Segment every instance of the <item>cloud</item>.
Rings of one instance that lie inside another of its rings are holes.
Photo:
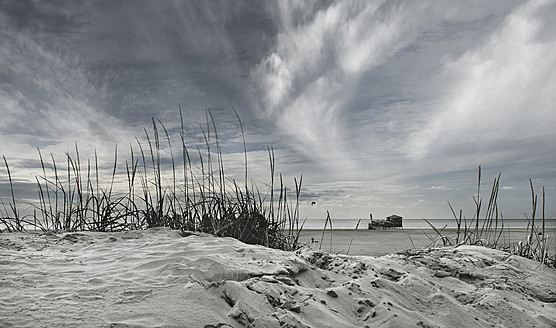
[[[458,145],[470,144],[478,146],[492,144],[502,140],[517,140],[553,134],[556,127],[556,114],[553,110],[553,105],[556,98],[556,81],[554,77],[554,67],[556,67],[556,33],[546,34],[545,27],[553,18],[545,13],[554,10],[555,2],[542,0],[529,2],[518,7],[506,17],[499,29],[479,47],[468,51],[458,58],[445,64],[438,85],[449,86],[434,112],[427,114],[427,123],[411,136],[406,149],[412,158],[421,159]]]
[[[20,29],[28,29],[36,32],[43,31],[61,34],[66,34],[71,32],[75,28],[80,26],[79,19],[80,17],[74,13],[69,14],[68,6],[50,2],[38,2],[30,0],[7,0],[0,3],[0,12],[5,13],[4,18],[11,21],[13,25]]]
[[[105,148],[111,153],[115,143],[122,141],[132,140],[132,136],[123,123],[100,109],[105,95],[103,84],[97,85],[90,82],[95,76],[75,57],[58,49],[55,42],[45,45],[36,31],[16,29],[4,25],[0,34],[5,43],[0,49],[0,69],[2,76],[0,87],[0,126],[2,141],[1,154],[18,154],[24,158],[36,157],[34,147],[39,146],[47,152],[63,153],[73,147],[75,141],[80,147],[92,150],[96,148],[102,153]]]
[[[393,55],[411,39],[416,22],[414,18],[422,8],[406,3],[374,2],[334,2],[330,6],[318,8],[314,2],[290,3],[281,3],[279,15],[281,29],[274,48],[251,72],[250,77],[254,97],[260,117],[272,120],[283,133],[291,138],[291,145],[314,160],[328,160],[338,158],[348,159],[342,114],[362,75]]]
[[[127,144],[136,136],[141,137],[152,116],[163,121],[173,140],[179,140],[180,121],[177,106],[182,105],[188,147],[205,146],[199,123],[205,128],[205,108],[213,109],[228,172],[243,181],[243,145],[237,119],[229,107],[237,108],[245,128],[251,176],[268,178],[268,145],[275,146],[277,174],[287,176],[303,174],[304,186],[319,197],[319,209],[341,208],[342,215],[357,217],[371,208],[385,208],[385,216],[402,203],[413,214],[437,211],[429,205],[434,199],[443,204],[453,194],[470,199],[476,179],[476,165],[483,164],[485,178],[503,171],[503,182],[518,189],[529,176],[542,178],[543,185],[553,185],[555,112],[551,110],[556,92],[554,83],[556,14],[555,1],[470,1],[427,2],[397,1],[365,1],[189,2],[171,1],[97,2],[55,5],[33,1],[5,1],[0,4],[0,154],[6,154],[11,165],[21,159],[37,159],[35,145],[41,146],[44,155],[72,150],[77,140],[83,159],[87,148],[95,148],[107,157],[100,162],[111,164],[114,144],[119,143],[121,160]],[[411,205],[415,199],[424,199],[428,205]]]

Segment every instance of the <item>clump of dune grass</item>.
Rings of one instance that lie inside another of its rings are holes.
[[[294,179],[295,188],[293,195],[288,194],[282,175],[279,175],[279,186],[275,186],[275,156],[272,147],[268,148],[270,168],[270,181],[266,191],[259,188],[257,183],[249,180],[247,151],[243,126],[240,117],[234,109],[242,133],[244,153],[244,177],[241,183],[228,177],[225,172],[223,157],[215,121],[210,110],[206,111],[206,125],[200,126],[204,139],[204,149],[187,147],[182,113],[180,108],[181,123],[179,153],[181,164],[177,161],[169,133],[162,122],[152,119],[152,133],[144,129],[146,144],[137,139],[129,147],[129,155],[122,170],[118,147],[114,148],[114,159],[108,175],[103,174],[96,152],[93,159],[82,160],[76,144],[74,153],[67,152],[62,165],[50,154],[50,160],[45,159],[39,148],[40,172],[35,175],[37,187],[37,201],[31,204],[34,213],[21,216],[9,164],[4,155],[4,162],[11,190],[11,201],[0,215],[0,227],[9,232],[31,229],[66,231],[99,231],[103,232],[166,227],[183,231],[199,231],[221,236],[237,238],[243,242],[287,250],[297,250],[299,234],[303,226],[299,221],[299,207],[302,179]],[[195,163],[192,153],[197,155]],[[169,165],[162,163],[169,160]]]
[[[531,179],[530,183],[532,198],[532,212],[530,216],[525,214],[528,224],[524,241],[519,242],[510,247],[504,241],[504,222],[503,215],[498,205],[498,193],[501,174],[496,177],[493,182],[486,210],[482,215],[483,205],[483,199],[481,195],[481,169],[479,165],[477,187],[477,195],[473,197],[475,208],[474,216],[470,221],[466,220],[461,209],[457,213],[449,202],[448,204],[457,226],[455,237],[444,232],[446,227],[440,228],[435,227],[430,221],[425,219],[436,235],[429,237],[432,242],[428,247],[445,246],[475,245],[504,250],[520,256],[526,257],[554,267],[556,262],[556,255],[550,256],[548,251],[551,240],[545,233],[545,195],[543,186],[541,228],[537,227],[535,223],[537,211],[537,203],[538,197],[535,193]]]

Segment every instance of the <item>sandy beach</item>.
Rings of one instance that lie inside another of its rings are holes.
[[[203,234],[192,234],[183,238],[177,231],[159,228],[117,233],[26,233],[0,234],[0,276],[0,327],[338,327],[554,327],[556,323],[556,271],[530,260],[487,248],[467,246],[416,251],[411,250],[378,257],[331,254],[306,247],[294,253],[245,244],[230,238],[218,238]]]

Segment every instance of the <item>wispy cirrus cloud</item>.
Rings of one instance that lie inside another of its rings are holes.
[[[55,43],[46,46],[35,34],[40,32],[12,28],[8,26],[3,27],[0,36],[5,43],[0,48],[0,66],[2,77],[0,89],[0,111],[2,118],[0,125],[3,140],[0,154],[20,154],[21,159],[36,158],[34,147],[39,146],[47,152],[63,153],[72,148],[74,143],[78,143],[81,147],[91,149],[96,148],[101,152],[105,149],[112,149],[124,136],[131,140],[127,130],[121,122],[100,108],[106,91],[103,86],[91,83],[92,73],[75,57],[57,48]]]
[[[351,97],[362,75],[394,54],[414,36],[412,31],[417,23],[416,13],[423,9],[421,5],[408,3],[374,2],[335,2],[328,6],[319,8],[315,2],[280,2],[279,15],[281,28],[273,51],[260,62],[250,73],[251,85],[260,116],[273,120],[280,130],[291,138],[291,144],[310,158],[316,160],[342,158],[346,159],[350,157],[345,148],[345,136],[342,115],[344,107]]]
[[[553,109],[553,105],[556,100],[556,82],[553,69],[556,65],[556,33],[546,33],[553,19],[556,5],[554,1],[529,1],[518,7],[505,18],[501,27],[481,45],[466,52],[460,57],[445,64],[437,83],[447,87],[434,110],[428,114],[427,123],[412,136],[406,149],[413,158],[420,159],[436,155],[455,145],[472,144],[478,146],[471,149],[484,148],[492,152],[507,151],[490,147],[504,140],[524,140],[541,136],[553,135],[556,128],[556,113]]]

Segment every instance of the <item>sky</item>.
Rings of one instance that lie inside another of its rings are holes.
[[[538,194],[545,188],[547,219],[556,217],[556,46],[556,1],[204,1],[55,1],[3,0],[0,5],[0,153],[8,160],[20,197],[37,191],[33,174],[39,171],[37,148],[63,161],[66,152],[74,152],[77,143],[82,158],[93,158],[95,149],[101,162],[110,167],[116,144],[122,153],[145,136],[144,129],[151,129],[153,118],[162,122],[179,146],[179,107],[183,114],[187,140],[191,147],[202,146],[208,108],[214,117],[228,175],[241,179],[244,158],[241,127],[233,110],[237,111],[244,129],[251,178],[264,184],[269,175],[268,147],[275,149],[276,170],[293,189],[293,177],[303,177],[301,218],[325,219],[327,210],[333,219],[381,218],[393,214],[416,219],[451,218],[448,202],[472,218],[479,164],[482,169],[483,195],[488,196],[493,179],[501,172],[499,206],[505,218],[523,218],[531,212],[530,178]],[[0,167],[0,196],[6,199],[9,189],[5,167]]]

